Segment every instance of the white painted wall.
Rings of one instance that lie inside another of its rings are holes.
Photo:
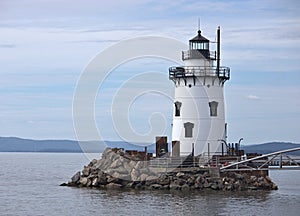
[[[192,150],[192,143],[194,143],[195,149],[195,155],[203,154],[208,154],[208,142],[210,147],[210,155],[212,155],[216,152],[221,152],[221,142],[217,140],[225,139],[225,110],[224,103],[223,84],[218,77],[196,77],[196,81],[195,86],[193,78],[187,78],[186,85],[182,78],[176,80],[175,87],[175,91],[174,104],[177,100],[182,103],[181,108],[181,112],[179,117],[175,117],[175,105],[174,107],[172,137],[172,141],[180,141],[180,154],[183,156],[190,154]],[[211,61],[200,59],[185,60],[185,66],[213,66]],[[185,138],[185,132],[184,123],[189,122],[194,123],[193,137],[189,138]],[[214,101],[218,102],[218,115],[212,117],[210,114],[209,102]]]

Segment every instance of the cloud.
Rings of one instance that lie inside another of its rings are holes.
[[[254,100],[260,100],[260,98],[258,96],[250,94],[251,95],[247,95],[247,99]]]
[[[14,44],[0,44],[0,48],[14,48],[17,46]]]

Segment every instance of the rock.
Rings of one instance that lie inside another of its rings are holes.
[[[159,179],[159,184],[164,185],[169,185],[170,181],[168,178],[164,178],[164,179],[159,178],[158,181]]]
[[[72,182],[74,183],[78,183],[79,179],[80,181],[81,172],[80,171],[76,173],[71,179]]]
[[[162,187],[162,185],[158,184],[154,184],[150,185],[150,188],[153,189],[161,189]]]
[[[84,168],[82,172],[82,175],[85,177],[89,176],[91,169],[92,168],[88,166],[84,166]]]
[[[119,189],[123,187],[121,184],[114,183],[110,183],[106,185],[106,188],[109,189]]]
[[[181,179],[176,179],[172,182],[180,186],[181,186],[186,183],[185,182],[185,181]]]
[[[141,180],[139,178],[139,174],[138,170],[134,169],[131,171],[130,177],[131,175],[131,179],[132,181],[136,181]]]
[[[131,179],[130,175],[128,174],[124,174],[117,172],[116,172],[112,174],[112,177],[117,179],[120,180],[130,181]]]
[[[89,179],[87,179],[86,187],[90,187],[92,183],[93,182]]]
[[[255,176],[250,176],[250,180],[251,182],[255,182],[257,179],[257,177]]]
[[[95,187],[99,185],[98,178],[96,178],[92,179],[91,183],[92,181],[91,185]]]
[[[105,177],[100,176],[102,177],[98,178],[100,177],[97,178],[99,186],[100,185],[106,185],[107,183],[107,178]]]
[[[164,185],[162,189],[166,190],[170,189],[169,185]]]
[[[234,189],[239,190],[241,190],[241,184],[239,180],[237,180],[233,185]]]
[[[210,187],[210,188],[214,190],[218,190],[219,189],[218,184],[214,183],[212,183]]]
[[[82,186],[86,186],[88,182],[88,178],[84,177],[82,177],[79,182]]]
[[[265,179],[268,183],[272,183],[272,181],[270,177],[268,176],[266,176]]]
[[[68,186],[68,184],[67,183],[63,183],[58,186]]]
[[[105,156],[111,153],[112,153],[112,149],[110,148],[106,148],[102,154],[102,157],[105,158]]]
[[[139,161],[135,164],[134,169],[139,170],[143,168],[144,166],[144,162],[143,161]]]
[[[123,165],[122,159],[121,161],[119,157],[118,159],[113,162],[110,166],[111,169],[114,169],[119,167]]]
[[[147,174],[143,173],[140,175],[140,180],[142,181],[146,181],[149,176]]]
[[[91,162],[92,166],[96,164],[97,162],[96,158],[95,160],[94,158]]]
[[[115,168],[115,172],[117,172],[121,174],[125,174],[128,175],[129,173],[127,169],[126,169],[122,166],[118,167],[116,170]]]
[[[211,183],[210,183],[206,180],[203,185],[204,188],[209,188],[211,185]]]
[[[180,188],[180,186],[174,183],[172,183],[169,185],[169,189],[172,190],[179,190]]]
[[[128,173],[132,173],[131,172],[133,168],[130,164],[130,163],[125,161],[123,164],[123,166],[127,171]]]
[[[251,186],[249,186],[248,189],[251,190],[257,190],[257,187]]]
[[[272,190],[278,190],[278,186],[277,185],[273,183],[271,187]]]
[[[190,187],[191,186],[195,184],[195,178],[191,177],[189,179],[188,177],[187,183]]]
[[[185,174],[182,172],[178,172],[176,175],[176,177],[183,177]]]
[[[257,180],[257,182],[263,182],[264,181],[264,177],[259,177]]]
[[[158,177],[156,176],[148,176],[146,179],[147,182],[157,182],[158,181]]]
[[[232,191],[234,189],[232,185],[229,185],[224,188],[224,189],[228,191]]]
[[[134,182],[129,182],[128,184],[127,182],[126,188],[134,188],[135,184]]]
[[[113,176],[108,175],[107,178],[107,183],[115,183],[119,182],[119,179],[118,178],[114,178]]]
[[[181,186],[181,190],[190,190],[190,186],[187,184],[185,184]]]

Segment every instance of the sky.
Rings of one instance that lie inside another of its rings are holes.
[[[226,119],[228,126],[228,141],[235,142],[243,136],[245,144],[252,144],[273,141],[286,141],[300,143],[300,15],[298,11],[300,4],[298,0],[279,1],[275,0],[227,0],[163,1],[145,0],[103,1],[89,0],[76,2],[69,0],[0,0],[0,136],[13,136],[36,139],[78,139],[74,127],[73,100],[80,79],[86,68],[97,55],[124,41],[140,37],[151,36],[174,39],[187,44],[189,39],[195,36],[198,29],[198,18],[200,18],[200,26],[203,36],[215,41],[216,28],[221,25],[222,45],[222,65],[231,67],[231,79],[225,83]],[[99,86],[97,95],[94,102],[95,110],[95,123],[104,140],[118,140],[122,139],[116,130],[118,121],[114,122],[114,113],[119,113],[122,106],[130,120],[130,126],[138,133],[144,134],[151,129],[151,120],[156,121],[156,114],[163,116],[164,133],[170,136],[173,109],[172,98],[153,92],[137,97],[128,105],[125,97],[115,101],[121,88],[133,90],[141,85],[151,88],[158,83],[163,86],[158,89],[166,89],[172,93],[173,86],[167,77],[169,67],[175,65],[173,61],[152,57],[145,57],[125,62],[116,66]],[[149,73],[158,73],[159,80],[150,79],[143,81],[139,75]]]

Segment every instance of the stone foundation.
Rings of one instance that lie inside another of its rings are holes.
[[[251,173],[219,172],[219,170],[215,168],[208,169],[194,168],[181,170],[179,169],[175,169],[167,172],[157,171],[157,169],[149,167],[144,161],[136,161],[131,158],[126,157],[121,149],[115,150],[108,148],[102,153],[102,158],[98,160],[94,159],[80,171],[75,174],[68,183],[61,184],[61,186],[88,187],[103,189],[117,189],[121,188],[136,189],[167,190],[201,190],[205,189],[233,191],[254,190],[273,190],[278,188],[267,175],[259,175]]]

